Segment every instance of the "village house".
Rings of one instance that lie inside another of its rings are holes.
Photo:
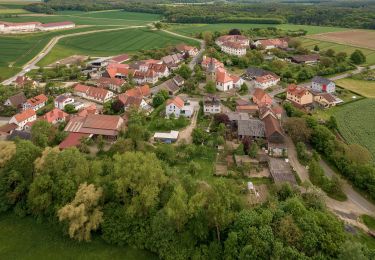
[[[66,105],[71,104],[71,106],[74,102],[74,98],[69,94],[62,94],[55,98],[54,103],[55,108],[57,108],[61,110],[64,110]]]
[[[273,86],[277,85],[281,78],[273,75],[263,75],[265,76],[256,77],[256,79],[254,80],[256,88],[266,89]]]
[[[29,99],[26,99],[28,100],[24,103],[23,104],[23,110],[31,109],[35,111],[36,111],[45,106],[47,101],[48,101],[48,97],[43,94],[41,94]]]
[[[194,111],[194,110],[193,106],[191,106],[189,101],[185,101],[180,98],[181,97],[176,96],[167,100],[166,110],[166,117],[169,118],[172,114],[177,118],[181,116],[183,116],[189,118],[193,115]]]
[[[265,128],[265,137],[267,141],[268,150],[268,154],[271,156],[278,157],[282,157],[286,156],[287,150],[287,148],[285,142],[285,138],[279,122],[277,118],[276,118],[271,114],[266,115],[262,120],[264,122]]]
[[[320,55],[318,54],[310,54],[306,55],[297,55],[290,57],[290,60],[295,63],[300,64],[316,64],[320,59]]]
[[[282,107],[278,105],[274,105],[270,106],[263,106],[259,108],[259,117],[260,119],[264,119],[266,116],[271,115],[276,118],[276,119],[281,120],[283,111]]]
[[[167,66],[168,65],[162,64],[150,64],[148,68],[148,70],[152,70],[156,72],[158,78],[168,77],[170,75],[169,70]]]
[[[186,54],[190,57],[195,57],[199,52],[198,48],[184,44],[180,44],[176,46],[176,50],[180,53],[184,55],[186,55]]]
[[[214,58],[203,56],[203,58],[201,64],[201,65],[204,70],[206,70],[213,65],[215,69],[222,68],[224,68],[224,64],[216,59]]]
[[[159,78],[157,74],[154,70],[148,70],[147,72],[139,71],[135,71],[135,72],[133,76],[133,80],[139,85],[145,84],[146,83],[153,84],[153,85],[157,83],[159,79]]]
[[[254,42],[254,46],[258,48],[261,48],[265,50],[268,50],[276,48],[284,49],[288,48],[288,41],[285,39],[264,39],[262,40],[258,40]]]
[[[74,87],[74,94],[83,98],[97,102],[102,104],[112,99],[114,95],[113,92],[105,89],[94,87],[78,84]]]
[[[247,37],[240,35],[225,35],[217,38],[215,42],[221,49],[221,51],[222,51],[231,55],[239,56],[243,56],[246,55],[246,51],[249,46],[250,41]]]
[[[329,108],[334,106],[337,104],[342,102],[342,101],[337,99],[336,97],[329,93],[324,93],[312,92],[312,93],[314,97],[314,101],[318,103],[321,107],[325,108]]]
[[[15,115],[9,120],[9,124],[13,124],[17,125],[16,131],[17,130],[23,130],[28,123],[32,123],[33,122],[37,119],[35,111],[32,109],[28,109],[23,111],[22,112]]]
[[[124,79],[120,78],[112,78],[102,77],[97,80],[96,81],[96,86],[100,88],[103,88],[108,89],[115,92],[120,93],[122,92],[122,87],[126,82]]]
[[[203,103],[203,110],[205,114],[216,114],[221,113],[221,104],[220,99],[214,96],[206,96]]]
[[[180,89],[183,85],[184,85],[185,81],[181,76],[177,75],[172,78],[151,89],[152,96],[159,92],[163,90],[167,91],[167,93],[171,96],[175,95]]]
[[[130,74],[133,72],[130,68],[129,70],[129,65],[127,64],[110,63],[106,68],[105,72],[103,75],[103,77],[111,78],[112,79],[116,78],[119,79],[123,79],[128,78],[129,74]]]
[[[21,87],[29,86],[34,88],[39,84],[34,80],[33,80],[26,76],[18,76],[14,82],[14,86],[23,88]]]
[[[21,108],[22,108],[23,104],[24,103],[26,102],[26,98],[23,92],[21,92],[19,93],[9,97],[4,103],[5,106],[11,106],[18,109]]]
[[[64,130],[67,132],[80,133],[87,134],[91,136],[96,136],[100,135],[107,139],[111,140],[115,140],[119,133],[122,128],[124,121],[120,116],[114,115],[106,115],[92,114],[88,114],[86,117],[78,116],[71,118]]]
[[[147,103],[145,99],[150,96],[151,93],[148,85],[144,85],[127,90],[125,93],[118,95],[118,99],[124,107],[125,111],[132,107],[140,109],[147,110],[146,111],[151,109],[150,105]]]
[[[55,30],[70,29],[75,27],[75,23],[74,23],[70,21],[65,21],[61,22],[57,22],[41,24],[42,25],[37,26],[37,29],[43,31],[51,31]]]
[[[57,108],[54,108],[54,109],[48,112],[44,115],[39,118],[42,120],[44,120],[48,122],[48,123],[55,124],[67,121],[67,119],[69,115],[61,110]]]
[[[291,102],[298,107],[303,107],[309,105],[313,103],[313,96],[311,92],[305,88],[298,86],[294,84],[292,84],[288,86],[287,91],[287,100]]]
[[[271,105],[273,103],[273,99],[262,89],[260,88],[256,88],[253,94],[252,98],[253,102],[259,106],[259,107]]]
[[[88,106],[83,108],[82,110],[78,111],[77,116],[84,117],[85,117],[89,115],[94,115],[99,113],[98,109],[95,104],[92,104]]]
[[[312,80],[312,82],[311,89],[316,92],[320,92],[333,93],[335,92],[335,88],[336,86],[334,82],[330,80],[319,76],[315,76]]]
[[[169,55],[166,56],[161,58],[162,63],[168,67],[169,69],[173,70],[178,69],[180,65],[183,61],[184,60],[184,56],[182,54],[178,53],[177,54],[173,54]]]

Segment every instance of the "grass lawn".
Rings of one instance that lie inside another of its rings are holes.
[[[365,225],[370,229],[375,231],[375,218],[371,216],[367,215],[362,215],[361,217]]]
[[[375,159],[375,122],[374,118],[375,104],[375,99],[364,99],[359,101],[347,104],[339,107],[334,110],[333,115],[336,117],[340,134],[342,135],[345,140],[349,143],[357,143],[367,148]]]
[[[364,54],[366,57],[366,64],[364,65],[371,65],[375,64],[375,50],[368,49],[364,48],[360,48],[347,45],[330,42],[311,39],[303,37],[298,38],[302,41],[302,46],[308,49],[313,49],[316,44],[320,49],[320,51],[325,51],[323,50],[331,49],[337,52],[344,52],[348,54],[349,57],[356,49],[357,49],[361,50]]]
[[[99,238],[95,238],[92,242],[88,243],[74,241],[63,235],[61,231],[56,227],[46,223],[40,224],[30,217],[20,218],[12,214],[2,214],[0,217],[0,259],[141,259],[158,259],[154,255],[145,251],[134,249],[130,247],[119,247],[107,244]]]
[[[366,97],[371,98],[375,98],[375,81],[357,80],[359,79],[343,78],[345,79],[340,79],[336,81],[336,84],[343,88],[347,89],[360,94]]]
[[[65,38],[61,40],[49,54],[38,64],[44,66],[63,58],[75,54],[79,54],[93,56],[104,56],[113,55],[121,53],[134,53],[141,50],[157,49],[171,45],[175,45],[183,42],[189,44],[198,45],[197,41],[182,38],[160,31],[155,31],[147,29],[128,29],[116,31],[95,33],[91,34]]]
[[[288,24],[279,24],[275,25],[269,24],[248,24],[226,23],[220,24],[170,24],[169,30],[189,36],[193,36],[197,33],[208,31],[227,31],[234,28],[242,29],[244,30],[252,28],[261,28],[274,27],[285,30],[297,30],[302,29],[306,30],[309,34],[313,34],[329,32],[344,31],[349,29],[343,28],[332,27],[318,26],[300,25]]]

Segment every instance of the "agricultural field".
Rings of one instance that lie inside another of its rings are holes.
[[[375,98],[375,81],[371,81],[361,80],[349,78],[343,78],[345,79],[340,79],[334,82],[341,87],[357,93],[363,96],[370,98]]]
[[[375,50],[364,48],[355,47],[347,45],[336,43],[307,38],[305,37],[299,37],[302,42],[302,46],[306,48],[312,50],[316,44],[320,49],[322,51],[329,49],[332,49],[337,52],[344,52],[348,54],[348,56],[352,53],[357,49],[361,50],[364,54],[366,57],[366,65],[371,65],[375,64]]]
[[[138,13],[121,11],[120,9],[115,11],[86,12],[70,11],[64,12],[60,12],[55,15],[50,15],[30,16],[26,15],[8,18],[4,18],[1,20],[12,22],[21,22],[38,21],[43,23],[54,22],[67,21],[71,21],[79,25],[85,25],[106,26],[110,25],[115,26],[123,26],[144,25],[160,19],[160,16],[152,14]]]
[[[374,118],[375,104],[375,99],[365,99],[355,102],[342,106],[333,113],[337,120],[338,125],[340,133],[343,137],[348,143],[357,143],[367,148],[375,159],[375,122]]]
[[[127,246],[119,247],[107,244],[99,238],[94,238],[90,243],[78,243],[68,238],[62,236],[62,231],[51,225],[38,223],[31,217],[20,218],[12,214],[2,214],[0,217],[0,254],[2,259],[138,259],[142,260],[158,258],[152,254],[142,250],[138,250]]]
[[[200,44],[196,41],[178,37],[165,32],[146,29],[126,29],[124,30],[96,33],[74,37],[63,38],[48,55],[38,65],[45,66],[63,58],[75,54],[79,55],[98,56],[108,56],[123,53],[136,53],[137,51],[144,50],[156,49],[168,46],[169,45],[176,45],[183,42],[192,45],[196,45]]]
[[[285,30],[297,30],[302,29],[306,30],[308,34],[314,34],[330,32],[344,31],[348,29],[342,28],[333,27],[317,26],[301,25],[287,24],[246,24],[226,23],[221,24],[169,24],[169,30],[188,36],[193,36],[198,33],[206,31],[227,31],[231,29],[236,28],[244,30],[252,28],[261,28],[274,27]]]
[[[44,47],[54,36],[86,31],[94,30],[98,29],[95,27],[86,27],[82,28],[67,30],[52,32],[32,34],[18,35],[4,35],[0,37],[0,72],[1,70],[0,78],[4,79],[11,76],[21,69],[20,68],[38,54]],[[100,27],[100,29],[107,29],[104,27]]]
[[[320,40],[337,43],[350,45],[353,46],[362,48],[366,48],[370,49],[375,50],[375,31],[367,30],[347,30],[349,31],[337,32],[333,32],[317,34],[309,36],[307,37],[310,38]]]

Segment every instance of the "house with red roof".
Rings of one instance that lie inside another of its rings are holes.
[[[112,115],[108,115],[90,114],[85,117],[79,116],[74,117],[69,121],[64,130],[67,132],[80,133],[87,134],[91,136],[95,136],[100,135],[105,137],[109,139],[116,139],[123,125],[124,121],[123,117]]]
[[[239,56],[243,56],[246,55],[247,48],[249,48],[249,40],[247,37],[240,35],[223,35],[225,36],[218,37],[215,42],[221,49],[221,51],[222,51],[231,55]]]
[[[91,134],[70,132],[66,138],[60,143],[58,147],[61,150],[73,147],[77,147],[81,144],[81,140],[90,137],[90,135]]]
[[[128,90],[124,93],[118,95],[118,99],[123,105],[125,110],[129,109],[130,107],[134,107],[139,109],[148,110],[151,108],[146,101],[145,98],[150,96],[152,94],[148,85],[143,85],[145,86],[139,86]]]
[[[35,111],[36,111],[45,106],[47,101],[48,101],[48,97],[43,94],[41,94],[29,99],[26,99],[28,100],[24,103],[23,104],[23,110],[32,109]]]
[[[90,106],[84,108],[77,113],[78,116],[85,117],[90,114],[98,114],[98,112],[97,108],[95,104],[91,104]]]
[[[224,64],[216,59],[214,58],[203,56],[203,59],[201,63],[202,68],[206,70],[213,64],[215,69],[220,68],[224,68]]]
[[[102,77],[96,80],[96,86],[100,88],[104,88],[119,93],[121,93],[122,89],[122,87],[126,82],[124,79],[120,78],[112,78]]]
[[[54,109],[48,112],[44,115],[39,118],[42,120],[44,120],[48,122],[48,123],[55,124],[59,123],[64,122],[66,121],[69,115],[63,111],[57,108],[54,108]]]
[[[273,86],[277,85],[281,78],[273,74],[267,74],[265,75],[256,77],[254,81],[255,84],[257,88],[266,89]]]
[[[14,82],[14,85],[18,87],[22,87],[27,86],[35,87],[39,84],[34,80],[33,80],[26,76],[18,76]]]
[[[255,41],[254,44],[257,47],[259,47],[265,50],[271,50],[269,49],[279,48],[284,49],[288,48],[288,42],[286,39],[278,38],[274,39],[264,39]]]
[[[233,88],[233,79],[229,73],[224,69],[222,68],[218,68],[216,71],[216,89],[220,90],[221,91],[227,91]]]
[[[273,101],[271,97],[262,89],[258,88],[256,88],[253,94],[252,98],[253,102],[259,106],[259,107],[263,106],[272,105]]]
[[[132,74],[133,72],[129,67],[129,65],[128,64],[110,63],[106,68],[105,76],[113,79],[114,78],[123,79],[128,78],[129,74]]]
[[[102,103],[102,104],[112,99],[114,95],[114,93],[113,92],[106,89],[78,84],[74,87],[74,94],[83,98],[94,101],[95,102]]]
[[[298,86],[294,84],[292,84],[288,86],[287,91],[287,100],[291,102],[298,107],[303,107],[307,105],[309,105],[313,103],[313,95],[308,89]]]
[[[176,50],[180,53],[186,55],[187,53],[189,57],[193,57],[197,55],[199,52],[199,51],[196,47],[184,44],[180,44],[176,46]]]
[[[64,109],[66,105],[70,104],[73,105],[75,101],[74,100],[70,93],[68,93],[60,95],[55,98],[54,103],[55,108],[62,110]]]
[[[17,129],[15,130],[23,130],[28,123],[30,123],[34,122],[37,118],[36,116],[36,112],[32,109],[28,109],[23,111],[22,112],[15,115],[9,120],[9,124],[15,124],[17,125]]]
[[[183,116],[189,118],[193,115],[194,111],[194,107],[192,105],[191,106],[189,101],[185,101],[179,97],[177,96],[167,100],[166,110],[166,117],[170,118],[169,117],[173,114],[176,118]]]

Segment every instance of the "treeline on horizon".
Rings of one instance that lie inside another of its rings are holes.
[[[195,5],[191,4],[181,5],[171,5],[182,1],[150,1],[140,2],[120,0],[116,0],[108,2],[103,0],[85,0],[81,1],[73,0],[50,0],[43,3],[30,4],[24,8],[30,11],[40,13],[46,13],[50,14],[58,11],[69,10],[90,11],[116,9],[122,9],[126,11],[159,14],[163,15],[165,22],[182,23],[242,23],[277,24],[286,23],[325,26],[331,26],[368,29],[375,29],[375,3],[370,1],[359,1],[354,3],[349,1],[321,2],[316,2],[313,4],[305,4],[313,1],[306,1],[294,3],[285,3],[274,1],[254,3],[254,1],[242,1],[239,4],[234,1],[231,3],[215,2],[215,4],[205,4]],[[186,3],[198,3],[201,1],[190,1]],[[273,2],[271,6],[269,2]]]

